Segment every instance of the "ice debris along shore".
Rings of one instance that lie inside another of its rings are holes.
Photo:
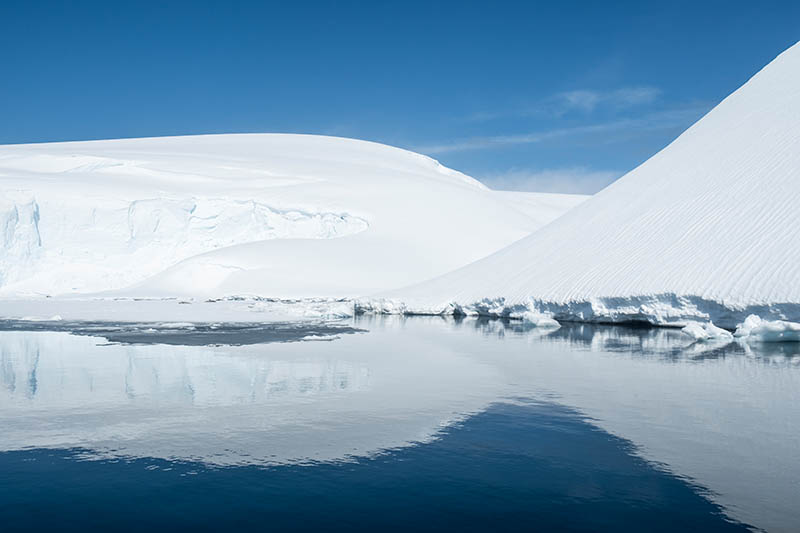
[[[0,296],[36,296],[116,291],[116,295],[214,297],[249,294],[271,297],[353,297],[423,281],[477,260],[529,234],[587,197],[579,195],[498,192],[423,155],[371,142],[310,135],[244,134],[135,139],[0,146]]]
[[[711,322],[689,322],[681,331],[698,342],[714,341],[730,342],[735,339],[739,339],[756,342],[800,342],[800,323],[778,320],[770,321],[764,320],[756,315],[750,315],[740,324],[736,328],[734,333],[718,327]]]
[[[670,326],[685,326],[692,322],[711,322],[732,331],[753,313],[768,321],[800,322],[800,224],[797,217],[800,204],[800,44],[796,44],[769,64],[663,150],[596,195],[533,234],[481,260],[433,280],[359,301],[358,306],[364,312],[423,314],[480,314],[492,316],[512,316],[530,312],[561,320],[622,323],[631,321]]]
[[[738,338],[745,337],[758,339],[767,342],[800,341],[800,324],[792,322],[778,320],[776,321],[767,321],[762,319],[756,315],[750,315],[744,322],[737,327],[734,336]]]

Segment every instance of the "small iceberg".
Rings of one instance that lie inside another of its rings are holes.
[[[520,314],[519,317],[523,322],[540,328],[560,328],[560,323],[550,316],[531,311],[527,311]]]
[[[725,339],[730,339],[734,336],[728,331],[716,326],[711,322],[707,322],[703,323],[699,322],[689,322],[681,331],[685,334],[691,337],[697,342]]]
[[[749,315],[744,322],[737,326],[734,336],[738,338],[746,338],[750,340],[764,342],[800,342],[800,323],[785,321],[781,320],[769,321],[763,319],[756,315]]]

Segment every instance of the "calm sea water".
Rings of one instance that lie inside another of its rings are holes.
[[[181,324],[0,324],[0,529],[117,530],[472,530],[677,531],[800,530],[800,348],[795,344],[696,344],[678,331],[612,327],[566,326],[554,331],[498,321],[367,317],[340,324],[216,325],[189,328]]]

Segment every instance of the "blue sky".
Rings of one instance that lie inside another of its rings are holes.
[[[377,141],[425,153],[496,188],[592,193],[652,155],[786,48],[800,40],[800,1],[616,2],[390,2],[38,2],[0,2],[0,144],[13,143],[226,132],[291,132],[336,135]]]

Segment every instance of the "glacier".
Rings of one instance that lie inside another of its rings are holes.
[[[146,297],[259,295],[273,297],[352,297],[415,283],[463,266],[527,235],[586,198],[580,195],[522,194],[512,200],[507,193],[492,191],[477,181],[419,154],[375,143],[324,136],[277,134],[229,134],[0,146],[0,296],[27,297],[97,293]]]
[[[362,312],[429,314],[474,314],[494,316],[520,317],[529,312],[562,320],[597,322],[643,322],[656,325],[685,327],[695,322],[710,323],[732,330],[752,314],[768,321],[800,323],[800,225],[797,220],[800,190],[800,44],[794,44],[660,152],[594,196],[527,237],[483,259],[435,279],[361,300],[357,305]]]

